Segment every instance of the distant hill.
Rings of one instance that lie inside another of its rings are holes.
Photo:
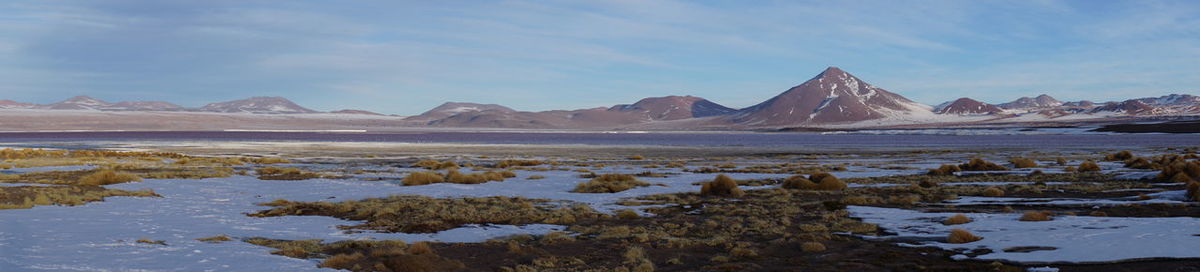
[[[374,128],[415,127],[524,129],[741,130],[812,128],[890,128],[988,126],[1035,126],[1086,123],[1112,123],[1177,118],[1200,118],[1200,97],[1189,94],[1175,94],[1098,103],[1090,101],[1060,101],[1046,94],[995,104],[964,97],[932,107],[912,101],[899,94],[874,86],[837,67],[829,67],[814,77],[751,107],[734,109],[700,97],[681,95],[642,98],[634,103],[572,110],[522,111],[496,104],[457,102],[447,102],[416,116],[404,117],[389,116],[369,111],[349,109],[335,111],[326,117],[312,115],[320,112],[301,106],[283,97],[258,97],[208,104],[198,108],[189,108],[162,101],[132,101],[110,102],[87,96],[77,96],[55,103],[43,105],[0,99],[0,117],[40,118],[36,111],[70,111],[75,120],[90,120],[87,112],[178,112],[170,118],[183,118],[192,112],[288,116],[297,125],[305,120],[320,123],[341,118],[358,118],[362,125]],[[64,129],[82,126],[107,127],[114,129],[137,129],[151,124],[134,120],[115,120],[98,115],[91,123],[55,121],[54,127]],[[22,119],[21,127],[35,128],[40,122]],[[128,118],[146,118],[163,115],[130,114]],[[217,120],[221,119],[186,117],[190,120]]]

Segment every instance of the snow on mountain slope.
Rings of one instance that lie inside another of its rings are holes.
[[[99,108],[102,110],[138,111],[174,111],[185,110],[185,108],[181,106],[172,103],[160,101],[125,101]]]
[[[942,104],[934,109],[934,113],[945,114],[970,115],[982,115],[1001,113],[1004,110],[994,105],[985,103],[972,99],[964,97],[953,101]]]
[[[42,106],[42,108],[68,110],[98,110],[102,108],[111,106],[114,104],[87,96],[76,96],[57,103]]]
[[[3,99],[5,100],[0,100],[0,109],[30,109],[38,107],[38,105],[30,103],[27,103]]]
[[[1042,94],[1034,98],[1023,97],[1011,102],[999,104],[997,106],[1004,109],[1026,109],[1039,108],[1056,107],[1064,104],[1051,96],[1044,94]]]
[[[728,114],[737,111],[724,106],[699,97],[689,96],[667,96],[665,97],[656,97],[646,98],[630,105],[617,105],[610,108],[609,111],[632,112],[637,111],[645,114],[647,119],[652,120],[674,120],[722,115]]]
[[[201,111],[235,113],[255,113],[278,114],[311,113],[316,113],[316,111],[302,107],[283,97],[254,97],[246,99],[208,104],[200,108]]]
[[[836,67],[830,67],[817,76],[766,101],[742,110],[729,118],[732,122],[743,125],[772,127],[791,126],[808,126],[825,124],[846,123],[882,119],[899,122],[937,119],[931,107],[914,102],[899,95],[871,85]]]

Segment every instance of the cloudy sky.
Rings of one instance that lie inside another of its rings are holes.
[[[416,114],[446,101],[499,103],[521,110],[571,109],[630,103],[644,97],[683,94],[698,95],[735,108],[760,102],[808,79],[828,66],[837,66],[873,84],[930,105],[965,96],[996,103],[1046,92],[1061,99],[1102,101],[1178,93],[1200,94],[1200,2],[1194,1],[778,1],[251,1],[96,1],[12,0],[0,3],[0,98],[48,104],[78,94],[109,100],[164,100],[187,106],[254,96],[284,96],[318,110],[357,108],[392,114]]]

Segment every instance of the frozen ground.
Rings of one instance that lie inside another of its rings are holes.
[[[267,209],[253,204],[281,198],[296,201],[340,201],[401,194],[425,195],[435,197],[470,196],[517,196],[575,201],[589,204],[603,212],[627,207],[615,205],[621,198],[654,194],[699,190],[692,183],[712,178],[713,174],[683,174],[666,178],[642,178],[647,181],[667,185],[638,188],[615,194],[580,194],[567,192],[584,179],[574,172],[519,172],[519,177],[505,181],[471,185],[453,184],[436,184],[421,186],[399,186],[389,182],[321,179],[298,181],[266,181],[247,176],[198,180],[147,180],[143,182],[112,185],[107,187],[126,190],[152,189],[164,197],[160,198],[113,197],[106,200],[76,207],[48,206],[0,212],[0,271],[55,270],[91,271],[234,271],[239,270],[304,271],[319,270],[313,261],[270,255],[270,249],[236,241],[214,244],[193,239],[226,234],[235,238],[266,237],[277,239],[324,239],[329,241],[351,239],[399,239],[408,241],[431,240],[450,242],[475,242],[497,237],[523,233],[538,234],[563,229],[554,225],[498,226],[471,226],[430,234],[345,233],[335,228],[339,225],[352,225],[357,223],[328,217],[302,216],[255,218],[243,214]],[[166,246],[134,242],[143,239],[166,241]],[[758,178],[772,176],[757,174],[732,174],[736,178]],[[528,175],[545,175],[545,180],[525,180]]]
[[[1029,263],[1084,262],[1102,262],[1149,258],[1199,258],[1200,254],[1194,247],[1200,243],[1200,219],[1188,217],[1155,218],[1092,217],[1088,216],[1055,216],[1053,221],[1033,222],[1018,221],[1020,214],[1012,213],[1000,214],[966,213],[974,222],[960,225],[946,226],[940,222],[957,213],[930,213],[901,209],[858,206],[847,207],[854,217],[862,218],[866,222],[876,224],[900,237],[917,238],[945,238],[953,227],[965,229],[985,239],[965,244],[951,244],[939,242],[927,242],[922,244],[951,250],[960,249],[975,251],[986,248],[993,252],[971,257],[959,255],[963,259],[1006,260]],[[1051,247],[1056,249],[1028,252],[1007,252],[1003,250],[1016,247]]]

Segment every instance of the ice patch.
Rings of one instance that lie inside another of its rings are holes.
[[[851,206],[846,209],[854,216],[894,233],[899,237],[920,238],[945,238],[953,228],[965,229],[985,239],[965,244],[953,244],[938,242],[930,242],[920,245],[948,249],[992,249],[991,253],[983,254],[969,259],[992,260],[1006,260],[1026,263],[1089,262],[1103,262],[1149,258],[1200,258],[1200,251],[1194,250],[1195,245],[1200,243],[1200,219],[1188,217],[1156,218],[1093,217],[1087,216],[1055,216],[1053,221],[1033,222],[1018,221],[1020,214],[1001,214],[967,213],[973,222],[959,225],[947,226],[941,224],[942,220],[958,213],[930,213],[901,209],[858,206]],[[1029,252],[1005,252],[1004,249],[1029,246],[1052,247],[1057,249]]]

